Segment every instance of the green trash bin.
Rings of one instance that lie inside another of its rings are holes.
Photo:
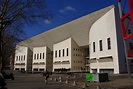
[[[93,75],[91,74],[86,74],[86,81],[90,82],[93,81]]]

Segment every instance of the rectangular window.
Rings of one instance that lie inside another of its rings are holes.
[[[19,62],[20,60],[20,55],[19,57]]]
[[[59,57],[61,57],[61,50],[59,50]]]
[[[24,56],[24,61],[25,59],[25,54]]]
[[[63,58],[64,56],[64,48],[63,50]]]
[[[93,42],[93,52],[95,52],[95,42]]]
[[[111,42],[110,38],[107,38],[107,43],[108,49],[111,49]]]
[[[104,50],[103,49],[102,44],[102,40],[99,41],[100,51]]]
[[[68,57],[69,53],[68,47],[66,51],[68,52],[66,52]]]
[[[41,58],[41,52],[40,54],[40,60]]]
[[[34,54],[34,59],[36,59],[36,54]]]
[[[57,56],[57,49],[55,52],[55,59]]]
[[[43,52],[43,60],[45,55]]]
[[[37,54],[37,59],[39,59],[39,54]]]

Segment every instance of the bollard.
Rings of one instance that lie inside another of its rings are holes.
[[[59,82],[62,82],[62,77],[59,77]]]
[[[86,82],[85,84],[84,82],[82,88],[85,89],[87,86]]]
[[[54,81],[57,81],[57,78],[55,78]]]
[[[69,83],[67,78],[66,83],[67,85]]]
[[[96,89],[101,89],[101,88],[98,84]]]
[[[76,86],[77,84],[75,80],[73,83],[73,86]]]

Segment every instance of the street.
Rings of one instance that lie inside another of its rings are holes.
[[[43,77],[39,74],[29,74],[17,72],[15,73],[14,74],[15,80],[6,79],[8,80],[6,80],[7,86],[6,85],[7,89],[78,89],[78,87],[76,87],[69,85],[65,84],[55,81],[50,81],[49,79],[47,86],[44,81],[44,77]]]

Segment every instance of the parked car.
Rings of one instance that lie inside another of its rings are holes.
[[[4,70],[3,69],[2,74],[4,78],[5,79],[9,79],[14,80],[14,74],[10,71],[12,70]]]
[[[0,89],[5,89],[6,83],[4,78],[2,74],[0,72]]]

